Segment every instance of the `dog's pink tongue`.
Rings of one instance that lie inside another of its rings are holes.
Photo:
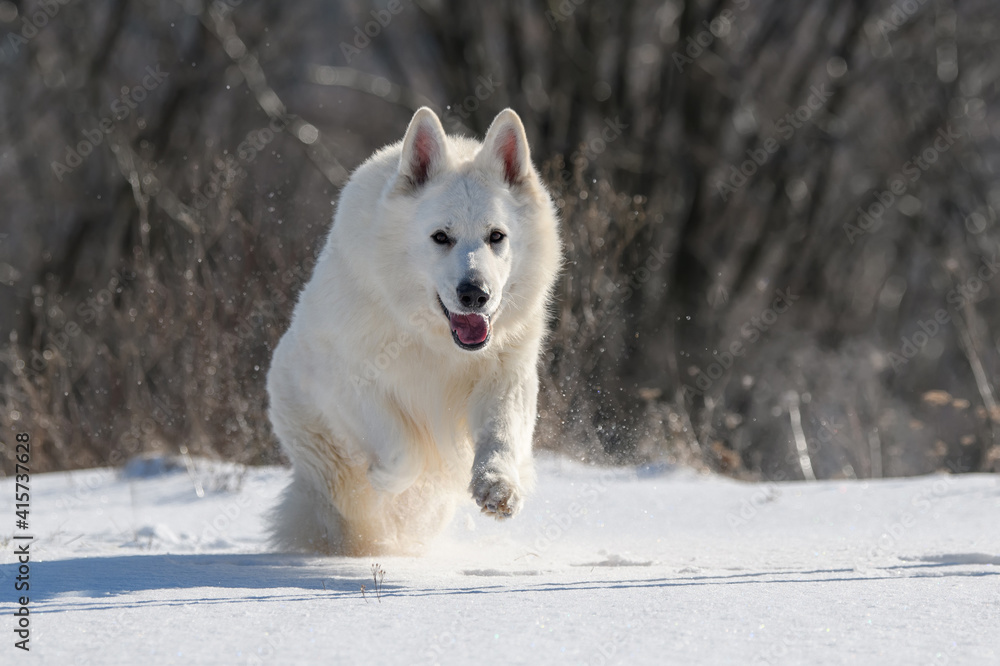
[[[474,345],[479,344],[485,341],[489,334],[489,323],[486,317],[478,314],[469,314],[465,315],[457,314],[450,314],[450,320],[451,328],[463,344],[470,345]]]

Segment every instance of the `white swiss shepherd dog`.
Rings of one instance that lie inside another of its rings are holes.
[[[423,107],[414,114],[403,140],[379,151],[356,170],[343,189],[326,245],[294,311],[291,325],[274,352],[267,382],[272,426],[294,468],[293,479],[271,520],[277,547],[352,556],[417,552],[448,523],[463,492],[470,493],[483,512],[502,520],[518,513],[534,480],[532,440],[536,417],[539,355],[547,329],[547,306],[562,260],[555,207],[532,164],[523,125],[515,112],[505,109],[494,120],[483,142],[446,135],[435,112]]]

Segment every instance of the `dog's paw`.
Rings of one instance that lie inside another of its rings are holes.
[[[500,520],[511,517],[520,511],[523,501],[523,494],[515,478],[498,470],[487,468],[475,474],[469,489],[473,498],[483,513],[490,515]]]

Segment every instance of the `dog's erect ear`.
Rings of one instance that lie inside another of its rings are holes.
[[[511,109],[507,108],[498,114],[488,130],[481,150],[475,159],[483,168],[499,174],[507,184],[513,186],[522,183],[531,174],[531,169],[529,148],[524,128],[519,116]]]
[[[422,107],[417,110],[409,124],[403,141],[399,169],[400,183],[412,188],[420,187],[435,176],[447,159],[447,145],[444,130],[437,115],[429,107]]]

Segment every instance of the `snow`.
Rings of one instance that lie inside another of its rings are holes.
[[[289,470],[195,461],[144,461],[119,472],[104,469],[31,476],[31,663],[44,664],[490,664],[1000,664],[1000,485],[996,476],[971,475],[868,481],[750,484],[663,467],[600,469],[553,457],[541,457],[538,488],[521,514],[504,524],[479,516],[470,498],[424,557],[380,557],[385,576],[380,599],[375,596],[371,559],[326,558],[272,553],[263,537],[263,516],[289,478]],[[12,663],[15,600],[14,479],[0,479],[0,608],[3,663]]]

